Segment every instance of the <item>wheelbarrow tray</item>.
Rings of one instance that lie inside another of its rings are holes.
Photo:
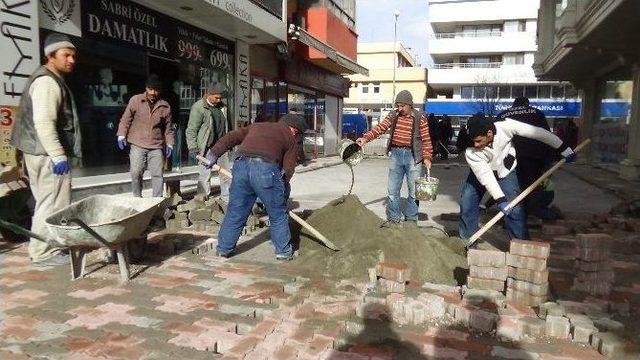
[[[98,239],[80,226],[64,222],[73,219],[78,219],[84,223],[107,243],[114,246],[122,242],[137,237],[143,233],[148,226],[152,218],[165,199],[160,197],[144,198],[130,197],[111,195],[94,195],[71,204],[49,216],[45,222],[50,233],[61,245],[71,247],[99,247],[104,246]]]

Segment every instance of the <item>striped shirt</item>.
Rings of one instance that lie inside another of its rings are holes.
[[[412,131],[414,118],[411,114],[404,116],[398,116],[395,130],[391,137],[391,146],[402,147],[412,147]],[[422,115],[419,120],[419,133],[422,144],[423,159],[432,160],[432,145],[429,133],[429,129],[426,117]],[[392,122],[392,117],[389,113],[384,119],[371,130],[365,133],[363,136],[368,142],[376,138],[391,128]]]

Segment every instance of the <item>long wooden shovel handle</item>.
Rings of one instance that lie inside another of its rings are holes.
[[[564,164],[567,161],[563,158],[550,168],[533,183],[523,191],[507,205],[507,209],[513,208],[529,194],[543,181]],[[472,236],[469,240],[467,247],[471,246],[474,243],[487,231],[501,219],[504,215],[500,210],[494,217],[475,233]],[[586,139],[573,150],[578,153],[584,147],[590,143],[591,139]]]
[[[317,230],[293,212],[289,210],[288,214],[291,218],[299,224],[306,229],[326,246],[330,249],[336,251],[341,250],[333,243],[324,236]],[[218,171],[219,173],[224,175],[232,179],[232,174],[228,170],[223,168],[216,164],[212,166],[212,170]],[[197,160],[206,165],[210,164],[209,160],[202,156],[198,155]]]

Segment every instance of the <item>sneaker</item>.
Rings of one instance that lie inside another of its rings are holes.
[[[398,220],[385,220],[380,226],[380,228],[397,228],[401,227],[401,222]]]
[[[294,258],[294,254],[277,254],[276,256],[276,260],[281,261],[289,261],[293,259]]]
[[[233,256],[234,254],[234,252],[232,251],[228,253],[223,253],[216,249],[215,254],[216,257],[227,258],[229,258]]]
[[[46,259],[35,261],[33,261],[33,265],[36,266],[40,267],[51,266],[55,266],[66,265],[70,263],[70,257],[71,256],[60,253],[58,253]]]

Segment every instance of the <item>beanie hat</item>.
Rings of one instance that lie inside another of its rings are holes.
[[[207,88],[207,93],[210,94],[225,94],[226,90],[225,86],[223,84],[219,83],[214,83],[216,84],[209,85]]]
[[[68,36],[58,33],[51,33],[45,38],[44,43],[44,51],[45,57],[56,51],[64,48],[77,49],[74,45],[70,40]]]
[[[280,121],[285,123],[289,126],[298,129],[299,133],[302,134],[306,131],[307,126],[306,125],[305,119],[301,116],[296,114],[284,114],[280,119]]]
[[[514,107],[525,106],[529,106],[529,99],[526,97],[518,97],[514,99],[512,106]]]
[[[146,87],[154,89],[161,89],[162,87],[162,82],[159,77],[155,74],[151,74],[147,79],[145,85]]]
[[[493,130],[495,134],[495,127],[493,121],[485,116],[483,112],[479,112],[475,114],[468,120],[467,127],[468,134],[471,139],[473,139],[478,136],[486,136],[489,130]]]
[[[411,93],[407,90],[401,90],[397,95],[395,101],[395,103],[400,103],[404,104],[413,105],[413,98]]]

